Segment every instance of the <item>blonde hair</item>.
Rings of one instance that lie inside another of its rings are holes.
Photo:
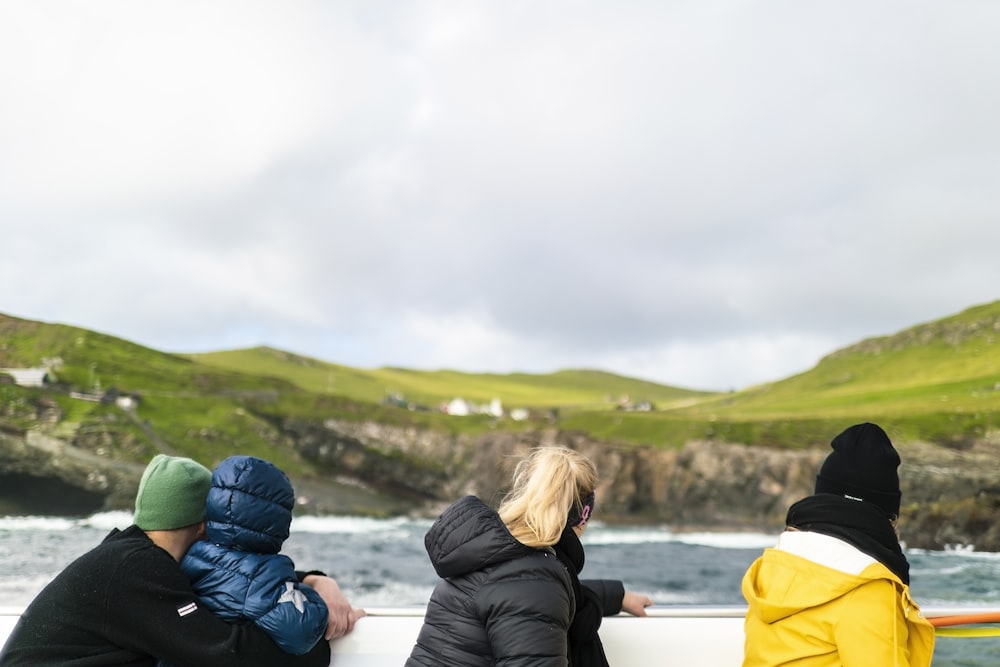
[[[575,505],[580,506],[581,500],[596,489],[597,473],[594,464],[582,454],[564,447],[542,447],[532,450],[515,468],[512,488],[500,505],[498,511],[502,520],[515,539],[529,547],[550,546],[558,542],[567,521],[570,509]]]

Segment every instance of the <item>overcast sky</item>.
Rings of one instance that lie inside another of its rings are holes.
[[[834,349],[1000,299],[1000,3],[993,1],[768,0],[390,1],[106,0],[1,0],[0,10],[0,313],[91,328],[168,352],[212,351],[263,344],[349,366],[503,372],[595,368],[683,387],[734,390],[806,371]]]

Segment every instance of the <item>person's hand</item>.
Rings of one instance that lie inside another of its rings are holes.
[[[645,609],[653,604],[652,600],[646,596],[641,594],[625,591],[622,603],[622,610],[634,616],[643,617],[647,616]]]
[[[325,639],[330,640],[343,636],[351,632],[354,628],[356,621],[366,615],[365,610],[353,608],[335,580],[327,576],[311,574],[303,578],[303,583],[313,588],[317,592],[327,605],[329,613],[328,624]]]

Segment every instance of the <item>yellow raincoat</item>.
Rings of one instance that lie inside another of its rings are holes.
[[[749,568],[742,581],[742,589],[748,605],[745,627],[745,646],[744,667],[774,667],[785,665],[800,667],[926,667],[931,664],[934,647],[934,629],[911,598],[908,585],[881,563],[838,539],[814,533],[786,533],[781,534],[787,545],[766,550]]]

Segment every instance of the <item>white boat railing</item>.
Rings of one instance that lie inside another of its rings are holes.
[[[647,618],[638,618],[623,614],[604,619],[600,633],[610,664],[627,666],[651,664],[709,667],[731,667],[741,664],[743,655],[743,622],[745,606],[695,606],[675,605],[649,608]],[[359,620],[351,634],[332,642],[333,656],[332,664],[338,667],[398,667],[404,663],[412,648],[422,623],[425,607],[403,607],[399,608],[368,608],[366,617]],[[956,607],[925,608],[924,613],[929,618],[991,611],[1000,613],[997,607]],[[7,639],[20,613],[21,608],[0,607],[0,644]]]
[[[625,614],[604,618],[600,634],[610,663],[620,665],[635,665],[650,664],[651,656],[657,656],[656,664],[720,666],[741,664],[743,652],[743,619],[745,608],[738,606],[688,607],[684,605],[648,609],[649,617],[637,618]],[[337,667],[397,667],[404,663],[413,646],[423,620],[424,607],[385,609],[368,609],[368,616],[360,620],[351,634],[332,643]]]

